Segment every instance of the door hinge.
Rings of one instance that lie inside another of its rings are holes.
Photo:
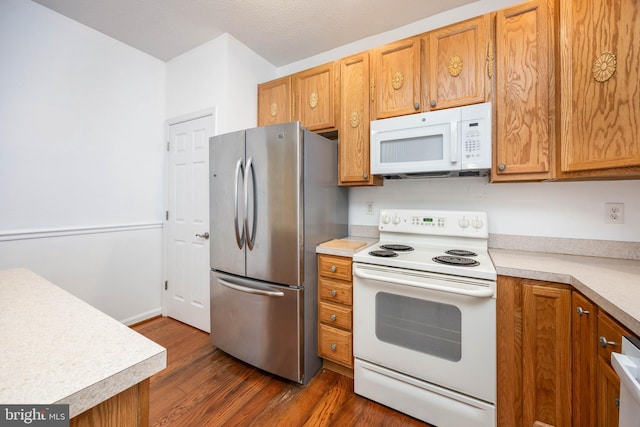
[[[169,218],[169,211],[165,211],[165,218],[168,222]]]
[[[170,141],[167,141],[166,146],[166,151],[170,151]]]
[[[168,281],[165,281],[164,284],[164,290],[168,290]]]

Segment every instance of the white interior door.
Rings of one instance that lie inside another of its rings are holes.
[[[209,271],[209,192],[208,188],[209,138],[214,132],[214,124],[213,115],[170,125],[169,130],[168,212],[166,243],[166,315],[210,333]]]

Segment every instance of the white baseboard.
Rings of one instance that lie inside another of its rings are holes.
[[[162,315],[162,311],[161,306],[157,308],[125,319],[121,320],[120,322],[127,326],[130,325],[141,322],[148,319],[161,315]]]

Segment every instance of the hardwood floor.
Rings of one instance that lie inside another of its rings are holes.
[[[281,379],[244,363],[220,351],[209,342],[209,334],[170,318],[161,317],[133,326],[135,330],[168,349],[167,369],[151,377],[150,384],[150,426],[293,426],[429,426],[422,422],[354,394],[352,379],[324,368],[305,386]]]

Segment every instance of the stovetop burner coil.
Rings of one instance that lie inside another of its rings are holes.
[[[369,256],[370,255],[378,257],[397,257],[398,255],[397,253],[391,250],[374,250],[369,252]]]
[[[450,249],[452,250],[448,250],[444,253],[451,255],[463,257],[476,256],[477,256],[477,253],[468,250],[458,249]]]
[[[480,265],[479,262],[470,258],[455,256],[438,256],[432,258],[433,261],[444,264],[468,267],[472,267]]]
[[[400,244],[384,244],[380,246],[381,249],[385,249],[393,251],[397,251],[401,252],[412,251],[414,250],[414,248],[408,245]]]

